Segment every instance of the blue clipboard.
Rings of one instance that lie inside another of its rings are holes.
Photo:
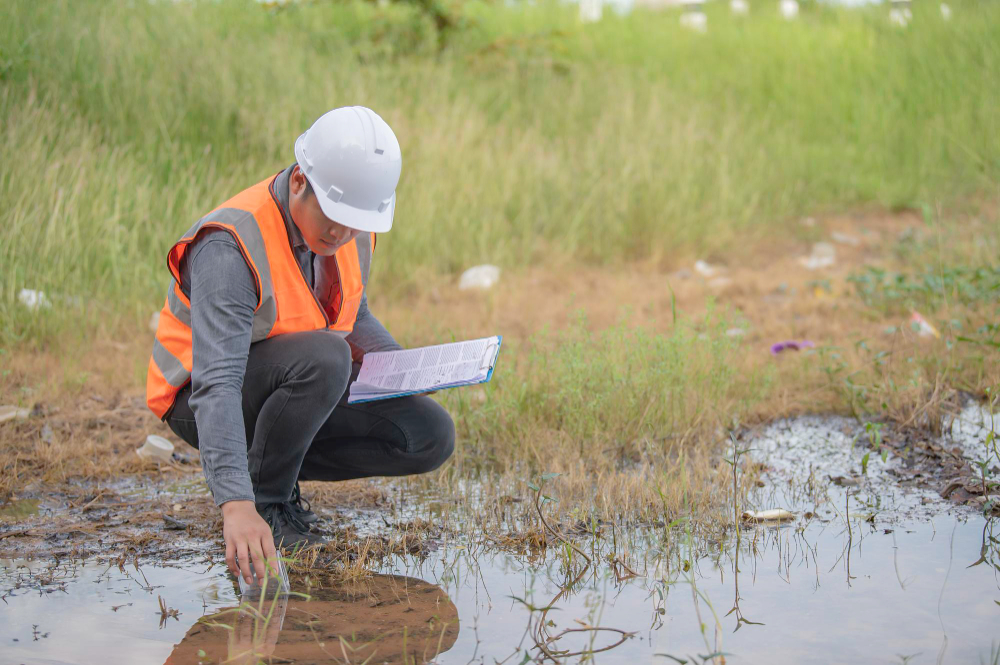
[[[495,369],[496,361],[499,357],[499,352],[502,345],[502,335],[497,335],[498,338],[495,358],[489,368],[485,379],[471,383],[464,383],[442,386],[434,390],[435,392],[455,388],[477,385],[481,385],[489,382],[492,378]],[[394,393],[390,395],[367,398],[353,401],[346,402],[351,405],[366,403],[423,394],[427,392],[426,390],[418,390],[401,393]]]

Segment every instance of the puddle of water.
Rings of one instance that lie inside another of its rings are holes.
[[[0,626],[0,661],[23,663],[77,663],[98,662],[115,664],[162,663],[193,622],[207,612],[233,604],[236,598],[231,584],[220,566],[206,572],[206,564],[144,565],[139,572],[128,563],[123,574],[117,567],[93,562],[81,564],[71,562],[53,563],[0,560],[0,587],[5,609]],[[169,608],[179,613],[161,624],[158,597],[162,597]]]
[[[844,523],[744,530],[740,549],[678,544],[669,549],[655,537],[646,540],[639,570],[649,575],[619,585],[607,566],[586,577],[548,613],[548,635],[594,625],[635,633],[597,662],[620,662],[628,657],[667,663],[674,657],[700,663],[698,656],[724,651],[728,663],[789,662],[803,663],[872,662],[949,663],[995,662],[1000,644],[1000,588],[997,569],[988,561],[972,567],[994,526],[979,517],[965,521],[946,516],[932,521],[897,524],[889,531],[853,519],[850,534]],[[20,578],[22,587],[5,593],[6,616],[0,627],[3,659],[26,663],[75,663],[91,661],[97,653],[105,663],[217,663],[269,655],[277,662],[328,662],[333,658],[361,662],[375,650],[379,662],[399,662],[404,648],[419,661],[492,663],[527,649],[538,656],[532,636],[540,608],[549,605],[567,579],[558,555],[531,564],[511,554],[478,555],[454,543],[421,562],[408,557],[369,581],[325,590],[293,578],[293,587],[311,593],[312,600],[288,599],[269,623],[232,610],[239,602],[222,568],[145,566],[139,572],[92,564],[54,567],[5,561],[0,579],[7,590]],[[569,633],[548,648],[576,651],[617,642],[620,634]],[[161,622],[158,598],[179,615]],[[739,613],[729,613],[739,590]]]
[[[858,426],[851,420],[802,418],[773,424],[751,443],[752,454],[768,465],[767,485],[749,499],[753,508],[786,508],[798,512],[797,520],[779,527],[743,527],[738,544],[731,529],[723,542],[660,530],[618,534],[619,552],[629,549],[628,565],[644,576],[621,582],[599,551],[599,566],[578,578],[580,558],[567,570],[561,547],[534,558],[485,552],[480,544],[448,539],[425,558],[405,557],[381,567],[374,578],[336,587],[293,576],[293,589],[311,595],[241,612],[225,567],[192,563],[125,568],[124,575],[116,566],[1,562],[0,581],[6,620],[0,623],[0,660],[25,663],[142,663],[361,662],[375,654],[369,662],[522,663],[525,653],[537,661],[541,655],[540,642],[555,655],[618,646],[596,654],[595,662],[723,662],[710,654],[725,653],[725,663],[795,662],[1000,663],[1000,537],[997,522],[942,500],[935,492],[897,486],[891,475],[897,460],[872,460],[867,478],[856,487],[837,487],[815,479],[857,472],[861,451],[850,446]],[[965,411],[947,441],[976,457],[989,430],[988,413]],[[163,619],[159,598],[178,616]],[[375,512],[370,524],[383,523]]]

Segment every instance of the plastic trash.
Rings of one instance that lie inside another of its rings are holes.
[[[733,14],[740,15],[747,15],[749,12],[749,4],[747,0],[731,0],[730,5],[731,10]]]
[[[891,7],[889,16],[891,24],[901,27],[906,27],[912,19],[912,14],[910,4],[910,0],[890,0]]]
[[[797,351],[815,347],[814,343],[808,340],[803,340],[799,341],[795,340],[786,340],[786,341],[775,343],[770,348],[771,355],[777,355],[785,351],[790,350]]]
[[[255,567],[251,566],[253,582],[248,584],[241,574],[238,578],[241,596],[248,599],[253,598],[287,595],[290,591],[290,585],[288,575],[282,559],[276,559],[277,567],[277,576],[270,568],[267,578],[263,581],[258,578]],[[236,565],[239,565],[238,556]]]
[[[799,10],[799,3],[795,0],[781,0],[779,4],[779,11],[782,17],[789,20],[794,19],[798,16]]]
[[[463,273],[460,278],[459,285],[459,290],[488,290],[497,284],[499,280],[501,271],[499,267],[489,264],[485,264],[470,268]]]
[[[682,27],[703,33],[707,31],[707,17],[703,10],[703,0],[682,0],[683,12],[680,17],[680,24]]]
[[[771,509],[760,511],[746,511],[742,513],[742,520],[750,522],[781,521],[791,520],[795,518],[796,514],[783,509]]]
[[[721,268],[712,266],[705,261],[699,259],[694,265],[694,271],[699,275],[705,278],[711,278],[719,274],[722,270]]]
[[[849,234],[833,231],[831,234],[831,239],[835,242],[839,244],[855,247],[859,246],[861,243],[860,239],[855,236]]]
[[[924,337],[929,337],[940,338],[940,334],[933,325],[930,324],[922,315],[915,311],[911,312],[910,322],[912,329],[916,331],[919,336]]]
[[[33,312],[43,308],[51,308],[51,303],[44,292],[30,289],[21,289],[18,296],[19,302]]]
[[[843,487],[854,487],[861,484],[861,479],[853,476],[834,476],[829,478],[833,484]]]
[[[141,458],[145,460],[161,462],[167,462],[171,461],[174,448],[173,443],[163,437],[156,435],[148,435],[144,443],[140,448],[136,449],[136,454]]]
[[[825,242],[818,242],[813,245],[810,256],[800,258],[800,263],[809,270],[816,270],[832,266],[836,263],[836,249],[832,244]]]
[[[30,409],[18,407],[10,405],[0,406],[0,423],[6,422],[11,420],[20,419],[25,419],[29,417],[31,413]]]

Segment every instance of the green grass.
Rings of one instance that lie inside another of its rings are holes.
[[[486,260],[513,269],[559,254],[614,265],[693,252],[737,250],[750,240],[788,231],[795,215],[874,202],[891,206],[995,196],[1000,166],[1000,5],[984,2],[957,2],[953,21],[943,23],[934,6],[917,5],[910,29],[892,29],[882,8],[849,11],[805,5],[801,20],[789,24],[763,3],[745,20],[730,16],[723,3],[710,5],[707,36],[680,30],[676,12],[640,13],[579,25],[573,8],[550,5],[512,9],[476,1],[452,6],[457,26],[440,35],[431,17],[411,5],[311,2],[276,11],[241,2],[103,2],[95,0],[7,0],[0,34],[0,348],[51,342],[65,334],[145,320],[160,304],[165,286],[164,253],[171,242],[197,218],[232,194],[290,163],[294,138],[326,109],[360,103],[378,110],[397,131],[405,158],[394,230],[379,245],[373,290],[405,292],[429,275],[449,274]],[[56,306],[42,315],[29,314],[16,300],[24,287],[47,291]]]

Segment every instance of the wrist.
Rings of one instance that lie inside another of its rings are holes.
[[[243,500],[233,500],[224,503],[220,506],[224,517],[239,514],[246,514],[250,512],[256,513],[255,503],[253,501]]]

